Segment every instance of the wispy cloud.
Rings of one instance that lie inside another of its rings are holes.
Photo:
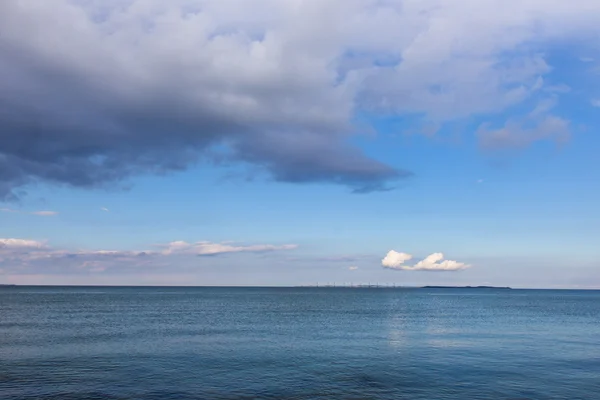
[[[100,210],[106,212],[110,212],[110,211],[109,209],[105,207],[101,207]]]
[[[347,268],[351,271],[355,271],[359,269],[358,266],[351,266]]]
[[[542,140],[551,140],[557,143],[565,143],[570,139],[571,133],[571,125],[570,121],[555,115],[551,111],[556,105],[556,98],[551,98],[540,102],[537,107],[525,116],[520,118],[511,118],[506,121],[502,127],[495,129],[490,127],[490,124],[481,124],[476,133],[479,140],[479,144],[482,149],[489,150],[517,149],[526,147],[535,142]]]
[[[387,254],[382,261],[382,266],[391,269],[411,271],[453,271],[462,270],[470,267],[470,265],[456,261],[450,260],[444,260],[444,256],[443,253],[434,253],[413,265],[406,265],[405,263],[414,257],[408,253],[404,253],[391,250]]]
[[[314,258],[314,261],[333,262],[342,262],[349,263],[359,261],[369,256],[363,255],[341,255],[339,256],[318,257]]]
[[[174,258],[178,262],[195,260],[197,256],[215,256],[232,253],[256,253],[292,250],[298,247],[294,244],[278,245],[267,244],[249,245],[241,245],[230,243],[215,243],[206,241],[193,243],[177,241],[155,246],[161,250],[70,250],[51,247],[45,242],[41,241],[13,238],[0,238],[0,265],[5,271],[13,268],[26,267],[36,271],[40,268],[70,268],[71,272],[82,273],[93,267],[95,272],[118,267],[131,268],[138,266],[165,266],[172,265]]]
[[[593,107],[600,107],[600,99],[598,98],[594,98],[596,99],[592,99],[590,102]]]
[[[162,245],[156,246],[165,248],[160,252],[165,255],[176,254],[209,255],[214,255],[228,253],[250,252],[255,253],[282,250],[291,250],[297,248],[296,244],[274,245],[265,244],[257,245],[251,245],[247,246],[241,245],[235,245],[228,243],[215,243],[206,241],[202,241],[194,243],[188,243],[184,241],[177,241]]]
[[[58,212],[52,211],[37,211],[29,213],[33,215],[44,216],[53,216],[58,215]]]
[[[46,216],[44,217],[51,216],[55,216],[59,214],[58,212],[54,211],[34,211],[30,212],[17,210],[6,208],[1,208],[0,211],[2,212],[13,213],[26,214],[40,216]]]

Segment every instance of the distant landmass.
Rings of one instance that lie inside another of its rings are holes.
[[[513,288],[507,287],[506,287],[484,286],[424,286],[421,288],[428,289],[511,289]]]

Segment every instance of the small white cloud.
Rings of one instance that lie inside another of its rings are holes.
[[[350,266],[348,269],[352,271],[353,271],[360,269],[356,266]]]
[[[591,105],[594,107],[600,107],[600,99],[598,98],[594,99],[591,100]]]
[[[484,179],[478,179],[477,182],[479,184],[483,183],[484,181]]]
[[[58,212],[52,211],[34,211],[36,212],[32,212],[29,214],[40,216],[54,216],[58,215]]]
[[[101,207],[100,210],[106,212],[110,212],[110,211],[109,209],[105,207]]]
[[[390,250],[382,261],[382,266],[389,268],[396,268],[400,266],[405,262],[412,259],[412,255],[406,253],[402,253]]]
[[[444,256],[443,253],[434,253],[428,256],[414,265],[406,265],[405,262],[413,258],[411,254],[397,252],[391,249],[382,261],[382,266],[386,268],[411,271],[455,271],[465,269],[470,267],[470,265],[452,260],[444,260]]]
[[[595,59],[591,57],[580,57],[580,61],[586,63],[590,63],[595,61]]]
[[[425,258],[425,259],[417,263],[412,269],[419,270],[457,270],[464,269],[470,266],[466,264],[452,260],[444,260],[444,256],[443,253],[433,253]]]

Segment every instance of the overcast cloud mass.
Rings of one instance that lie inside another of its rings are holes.
[[[394,187],[394,181],[411,176],[411,171],[392,167],[365,154],[347,140],[353,134],[365,132],[365,128],[354,124],[356,113],[415,115],[438,124],[476,114],[499,112],[540,92],[552,97],[555,90],[544,84],[543,76],[552,68],[544,58],[544,42],[569,36],[587,41],[597,29],[600,1],[531,0],[514,2],[495,0],[465,1],[422,0],[392,1],[358,0],[305,1],[289,0],[174,0],[169,2],[154,0],[10,0],[0,2],[0,198],[14,197],[16,188],[36,180],[84,187],[94,187],[118,182],[134,174],[182,170],[196,163],[250,163],[277,180],[288,182],[330,182],[345,185],[360,193]],[[480,128],[483,147],[523,145],[544,138],[564,140],[568,135],[568,122],[552,115],[551,109],[535,117],[533,127],[523,128],[518,121],[509,120],[503,129]]]

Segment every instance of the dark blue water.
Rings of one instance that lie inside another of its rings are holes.
[[[548,291],[459,289],[223,288],[66,288],[0,287],[0,399],[600,399],[600,291]]]

